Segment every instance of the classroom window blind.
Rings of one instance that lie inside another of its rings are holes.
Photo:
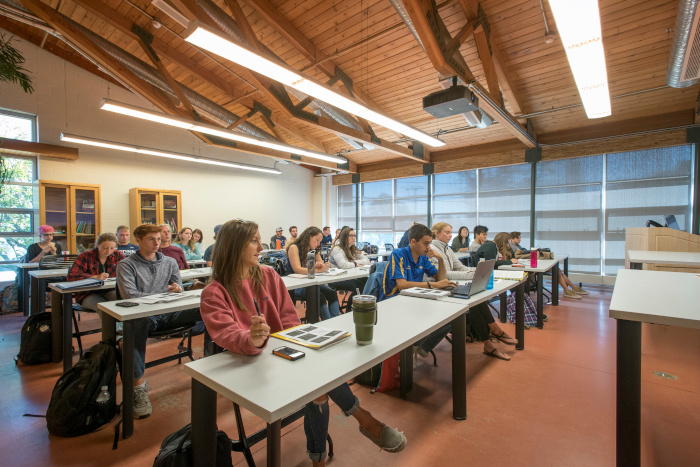
[[[403,232],[410,227],[411,223],[415,221],[425,225],[428,223],[428,176],[417,177],[395,180],[394,219],[394,224],[393,228],[394,232],[403,235]]]
[[[393,190],[394,180],[382,181],[365,183],[361,184],[360,211],[360,231],[357,240],[359,242],[369,242],[376,245],[385,235],[388,239],[392,237],[394,220],[393,205]]]
[[[356,228],[357,221],[356,218],[356,185],[346,185],[338,187],[338,228],[347,225]]]
[[[476,202],[477,198],[477,170],[441,174],[434,174],[433,179],[433,196],[432,223],[445,222],[451,225],[455,237],[458,233],[460,226],[468,227],[470,234],[470,239],[473,239],[473,229],[476,224],[477,214]]]
[[[625,229],[629,227],[645,227],[647,220],[654,220],[664,226],[664,215],[675,215],[681,230],[689,231],[692,189],[692,172],[693,154],[692,145],[681,146],[612,154],[607,155],[606,172],[605,234],[604,271],[606,275],[615,275],[619,269],[624,267]]]
[[[549,248],[555,253],[565,253],[569,255],[569,271],[594,274],[601,274],[602,218],[603,164],[603,155],[579,158],[541,162],[537,164],[536,181],[535,237],[536,246]]]
[[[497,167],[478,170],[478,194],[477,198],[478,224],[489,228],[488,239],[492,240],[499,232],[521,231],[521,245],[528,247],[530,242],[530,225],[531,167],[529,163],[509,166]]]

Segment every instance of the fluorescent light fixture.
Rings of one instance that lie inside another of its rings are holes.
[[[189,20],[177,10],[171,6],[163,0],[152,0],[152,5],[156,7],[172,18],[174,20],[184,27],[187,28],[189,24]]]
[[[63,141],[130,152],[186,161],[220,166],[248,170],[256,171],[278,175],[283,173],[277,169],[246,164],[209,159],[169,152],[146,148],[125,144],[85,137],[62,133],[60,139]]]
[[[185,32],[185,40],[196,46],[207,50],[229,60],[298,90],[362,118],[402,134],[410,138],[434,147],[444,146],[445,142],[411,126],[394,119],[387,115],[369,108],[355,100],[338,93],[331,87],[302,75],[285,64],[273,61],[261,56],[245,47],[220,36],[198,22],[193,21]]]
[[[550,6],[557,25],[557,29],[563,43],[571,69],[575,79],[588,118],[599,118],[611,115],[611,107],[601,29],[600,14],[597,0],[549,0]]]
[[[335,163],[343,164],[347,163],[347,159],[340,157],[281,143],[243,134],[223,128],[178,117],[171,116],[107,99],[103,99],[100,105],[101,109],[146,120],[190,130],[230,140],[267,148],[293,154],[300,155]]]

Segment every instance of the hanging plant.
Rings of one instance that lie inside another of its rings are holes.
[[[20,84],[25,92],[32,93],[33,89],[31,78],[23,67],[25,60],[19,51],[12,46],[12,37],[6,40],[4,34],[0,34],[0,81],[5,81]]]

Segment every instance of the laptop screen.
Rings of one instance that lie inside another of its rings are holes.
[[[674,215],[667,215],[669,216],[664,216],[667,226],[667,227],[678,230],[681,230]]]

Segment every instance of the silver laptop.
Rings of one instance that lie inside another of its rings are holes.
[[[495,266],[496,260],[489,260],[478,263],[472,282],[462,285],[456,287],[451,291],[451,295],[460,298],[469,298],[474,295],[485,290]]]

